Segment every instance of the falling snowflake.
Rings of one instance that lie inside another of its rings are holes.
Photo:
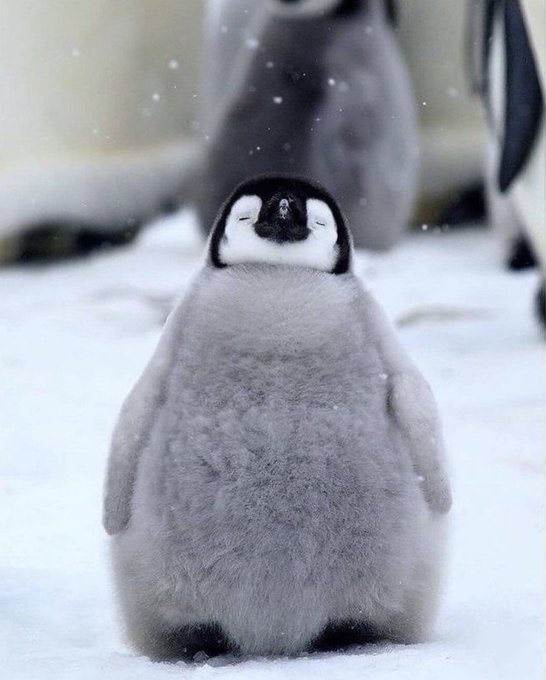
[[[252,37],[253,38],[248,38],[245,43],[246,47],[254,50],[258,48],[260,43],[257,39]]]

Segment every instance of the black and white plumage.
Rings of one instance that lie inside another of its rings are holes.
[[[542,7],[542,25],[530,22],[523,8],[534,3],[522,3],[518,0],[484,0],[481,4],[482,19],[475,23],[481,30],[482,53],[483,61],[480,88],[484,98],[489,129],[486,166],[486,180],[489,215],[490,219],[509,243],[510,251],[507,261],[516,268],[535,259],[544,274],[546,263],[546,241],[544,197],[546,140],[544,122],[544,74],[540,72],[538,52],[540,42],[532,43],[533,32],[544,41],[545,21]],[[525,251],[533,255],[522,259],[519,245],[523,242]],[[545,317],[538,293],[537,309],[542,310],[538,316],[542,321]]]
[[[398,241],[411,216],[418,178],[418,149],[414,107],[410,82],[389,18],[389,4],[381,0],[303,0],[289,3],[278,0],[212,0],[206,44],[202,114],[203,133],[208,138],[203,161],[203,172],[196,198],[201,227],[208,233],[223,198],[249,176],[265,173],[293,173],[319,181],[336,195],[351,222],[356,246],[385,250]]]
[[[399,344],[377,304],[351,271],[349,232],[337,204],[328,193],[305,181],[278,177],[253,180],[238,189],[223,207],[210,237],[208,261],[183,300],[170,315],[156,352],[123,406],[113,437],[105,489],[104,524],[111,538],[117,590],[129,640],[139,652],[161,659],[231,650],[246,654],[293,654],[309,649],[384,637],[407,643],[428,638],[435,617],[441,580],[445,523],[451,499],[445,467],[440,424],[430,389]],[[246,249],[251,229],[264,246]]]
[[[237,188],[220,212],[211,237],[210,246],[210,258],[215,267],[253,262],[305,266],[337,274],[346,273],[350,267],[351,257],[351,237],[338,205],[331,199],[325,202],[326,191],[311,181],[286,176],[263,176],[246,182]]]
[[[492,124],[496,129],[501,146],[496,182],[500,192],[505,193],[516,178],[522,171],[530,155],[539,133],[543,112],[543,96],[537,68],[519,1],[497,0],[489,4],[486,28],[486,51],[489,58],[490,53],[489,44],[494,40],[501,40],[504,48],[504,72],[501,76],[493,70],[497,66],[491,65],[486,81],[489,86],[487,95]],[[493,102],[495,87],[503,88],[499,98],[501,102]],[[495,109],[502,101],[503,110],[500,117]],[[500,77],[501,81],[495,84],[491,80]],[[502,37],[497,35],[499,31],[503,33]]]

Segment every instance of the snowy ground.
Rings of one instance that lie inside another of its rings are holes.
[[[452,550],[447,591],[435,639],[427,644],[404,647],[388,644],[352,649],[343,654],[318,654],[295,659],[218,660],[205,665],[154,664],[126,649],[120,637],[108,576],[106,540],[100,525],[101,486],[109,435],[121,401],[143,367],[156,342],[164,316],[201,262],[201,247],[188,232],[189,217],[169,221],[148,232],[134,247],[51,268],[5,270],[0,273],[1,375],[0,405],[1,501],[0,510],[0,563],[2,584],[0,612],[1,674],[9,680],[143,680],[220,678],[250,680],[296,679],[335,680],[388,679],[529,680],[542,677],[543,557],[543,464],[545,397],[543,342],[529,310],[536,274],[510,275],[499,267],[499,253],[492,237],[483,232],[415,235],[393,254],[358,258],[358,270],[397,323],[403,342],[432,384],[442,411],[453,470],[455,504],[452,513]]]

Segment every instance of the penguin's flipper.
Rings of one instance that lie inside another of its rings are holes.
[[[388,404],[389,410],[409,450],[415,474],[418,479],[427,504],[433,512],[443,514],[448,512],[452,503],[450,487],[443,460],[443,446],[440,422],[432,392],[424,379],[416,372],[404,371],[406,372],[391,374],[389,381]]]
[[[113,535],[125,529],[130,522],[133,491],[136,481],[139,458],[149,439],[152,428],[164,400],[167,379],[177,352],[181,345],[181,338],[186,315],[187,301],[176,307],[168,318],[159,343],[143,374],[131,391],[123,404],[113,435],[107,467],[103,506],[103,524],[108,534]]]
[[[152,423],[159,400],[159,396],[150,377],[145,373],[135,386],[124,403],[113,434],[107,469],[107,475],[104,490],[103,513],[103,526],[109,535],[114,535],[125,529],[130,521],[132,498],[140,455],[147,441],[147,433]]]
[[[534,57],[518,0],[504,2],[505,56],[506,66],[504,132],[504,138],[499,170],[498,183],[501,192],[506,192],[527,161],[537,135],[543,113],[543,97]]]

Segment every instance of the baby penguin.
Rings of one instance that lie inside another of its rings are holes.
[[[156,352],[124,404],[113,437],[105,489],[104,525],[112,540],[115,580],[128,636],[134,648],[154,659],[193,657],[197,652],[283,655],[382,638],[408,643],[428,638],[436,611],[441,577],[445,519],[451,503],[439,420],[429,387],[404,352],[378,306],[353,273],[351,234],[336,202],[325,190],[306,180],[279,176],[252,179],[239,186],[221,209],[209,238],[208,260],[188,292],[169,317]]]
[[[248,177],[262,173],[290,172],[316,179],[333,192],[352,224],[356,247],[385,250],[399,242],[411,218],[418,180],[418,148],[415,109],[411,84],[389,15],[394,3],[380,0],[209,0],[200,129],[207,140],[201,162],[201,176],[194,193],[186,187],[186,196],[192,196],[202,228],[207,234],[226,195]]]

